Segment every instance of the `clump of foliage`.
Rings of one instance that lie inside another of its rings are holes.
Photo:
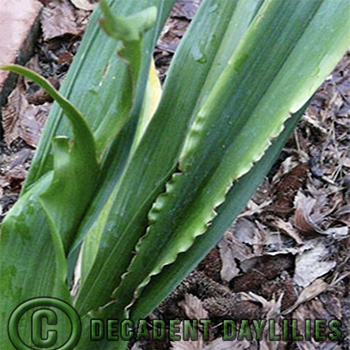
[[[82,319],[83,333],[77,349],[126,348],[126,342],[110,343],[89,341],[89,322],[91,318],[129,318],[135,321],[148,315],[202,259],[218,241],[245,205],[272,165],[316,89],[333,69],[348,47],[350,26],[348,16],[350,5],[347,0],[319,0],[297,1],[269,0],[204,0],[196,16],[176,53],[162,92],[152,62],[153,49],[175,0],[102,0],[100,8],[96,10],[77,56],[60,93],[41,77],[25,68],[12,65],[3,68],[30,78],[47,91],[57,102],[51,113],[21,196],[1,226],[1,348],[10,348],[6,326],[11,313],[19,304],[31,298],[50,296],[64,300],[75,307]],[[28,322],[23,322],[19,331],[30,345]],[[60,334],[64,340],[66,328],[63,323]]]

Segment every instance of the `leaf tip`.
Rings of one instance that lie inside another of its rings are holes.
[[[18,65],[12,64],[8,64],[4,65],[1,65],[0,68],[1,70],[6,71],[13,71],[16,67],[20,67]]]

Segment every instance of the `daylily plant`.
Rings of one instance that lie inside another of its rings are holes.
[[[215,245],[243,208],[271,167],[314,93],[345,53],[350,43],[350,2],[346,0],[318,0],[296,1],[274,0],[204,0],[175,54],[162,91],[152,60],[153,50],[175,0],[103,0],[93,15],[79,51],[59,93],[48,82],[32,71],[16,65],[9,65],[1,68],[31,78],[57,101],[51,112],[19,200],[7,215],[1,227],[1,349],[12,349],[7,330],[10,314],[22,303],[32,298],[53,297],[65,301],[76,309],[82,321],[82,334],[71,349],[126,349],[126,340],[91,342],[89,328],[91,319],[128,319],[136,321],[146,317],[196,266]],[[25,344],[33,346],[30,334],[30,312],[19,322],[18,333]],[[58,342],[64,343],[71,332],[68,321],[58,323]]]

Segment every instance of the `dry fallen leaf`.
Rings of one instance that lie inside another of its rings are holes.
[[[19,181],[21,182],[25,180],[27,173],[27,166],[26,162],[32,157],[33,151],[27,148],[23,148],[17,152],[12,155],[12,158],[9,163],[7,162],[2,163],[5,165],[4,169],[4,173],[3,180],[7,182],[3,181],[3,185],[9,185],[15,181]]]
[[[142,343],[141,342],[137,342],[132,346],[131,350],[143,350],[142,346],[141,348]]]
[[[19,129],[19,137],[25,141],[29,145],[35,148],[38,144],[47,116],[51,107],[51,103],[46,103],[39,106],[28,105],[25,111],[25,115],[20,124]]]
[[[91,11],[95,9],[97,5],[97,1],[91,0],[92,1],[86,0],[70,0],[71,2],[76,8],[81,9],[87,11]]]
[[[313,246],[310,250],[303,252],[297,256],[295,263],[295,269],[294,282],[300,286],[305,287],[311,284],[314,280],[330,271],[331,269],[335,267],[336,263],[335,261],[326,261],[325,259],[329,253],[328,249],[325,245],[324,239],[321,238],[312,240]]]
[[[180,340],[178,341],[172,341],[171,344],[171,349],[174,350],[199,350],[203,349],[203,344],[198,341],[189,340],[187,341]],[[182,328],[180,324],[180,328],[182,332]]]
[[[191,294],[184,294],[184,300],[180,301],[178,305],[182,308],[186,315],[190,320],[196,320],[207,319],[209,318],[209,314],[204,308],[201,300],[195,296]],[[205,344],[204,342],[203,335],[199,332],[197,341],[190,339],[186,341],[182,339],[178,341],[172,341],[171,344],[173,350],[199,350],[203,348]],[[180,333],[178,334],[183,334],[183,322],[180,325]]]
[[[2,124],[4,132],[4,138],[5,142],[8,146],[15,140],[19,137],[18,128],[18,120],[25,110],[28,104],[24,95],[22,89],[17,87],[11,94],[8,99],[8,103],[2,108]]]
[[[295,240],[298,245],[303,245],[304,243],[302,239],[298,233],[294,228],[290,222],[286,222],[280,218],[278,217],[272,217],[272,222],[271,220],[270,224],[278,229],[282,230],[281,231],[289,236]]]
[[[283,296],[281,295],[279,299],[276,301],[273,296],[273,298],[269,301],[267,300],[263,297],[252,292],[245,293],[243,292],[241,293],[237,293],[242,296],[242,300],[250,301],[254,302],[259,303],[261,304],[263,308],[263,312],[269,316],[270,318],[274,318],[274,319],[280,315],[281,301]]]
[[[270,320],[273,319],[277,321],[275,327],[277,335],[280,331],[280,328],[278,324],[281,314],[281,306],[282,304],[283,292],[280,296],[277,301],[274,295],[270,301],[268,301],[263,297],[252,292],[247,293],[240,293],[245,300],[250,300],[261,304],[263,308],[265,316],[264,319]],[[269,338],[269,333],[264,332],[262,341],[260,343],[260,350],[276,350],[280,348],[280,342],[276,341],[271,341]]]
[[[204,308],[201,300],[197,297],[191,294],[185,294],[184,299],[183,301],[179,302],[179,305],[183,310],[189,319],[206,319],[209,317],[208,313]]]
[[[173,15],[174,17],[185,18],[189,20],[193,19],[197,11],[202,0],[178,0],[174,7],[173,11]]]
[[[173,53],[175,52],[186,30],[189,23],[187,20],[182,20],[171,17],[169,18],[164,27],[157,45],[158,49]]]
[[[338,200],[336,195],[333,196],[334,205],[330,206],[325,195],[322,195],[317,199],[300,195],[296,206],[297,206],[294,218],[294,222],[299,231],[307,237],[315,236],[315,234],[320,234],[328,236],[332,236],[337,239],[344,237],[349,234],[349,229],[347,226],[335,227],[330,226],[337,220],[331,215],[334,210],[340,210],[339,206],[343,200],[342,196]],[[336,216],[335,212],[334,216]]]
[[[43,32],[43,37],[45,41],[68,34],[73,35],[79,35],[82,33],[82,29],[78,27],[77,21],[76,20],[73,6],[66,0],[61,1],[55,1],[51,2],[46,6],[42,12],[41,17],[42,26]]]
[[[284,214],[288,213],[293,209],[293,205],[294,199],[298,191],[304,184],[307,178],[308,168],[309,168],[307,164],[302,163],[291,169],[288,173],[284,174],[280,180],[274,188],[274,200],[272,206],[274,212],[277,213]]]
[[[36,147],[39,141],[40,136],[46,120],[51,104],[47,103],[39,106],[30,105],[27,100],[21,87],[18,85],[16,89],[11,94],[8,100],[8,104],[2,108],[4,136],[4,140],[8,146],[15,140],[19,138],[23,139],[27,144],[33,147]]]
[[[251,221],[245,218],[241,218],[237,220],[237,221],[234,225],[233,230],[232,230],[235,236],[240,242],[250,244],[248,245],[253,245],[257,243],[258,243],[257,234],[258,229],[257,228]]]
[[[220,241],[219,245],[220,255],[222,263],[222,267],[220,273],[221,279],[224,281],[229,282],[240,273],[240,271],[237,266],[235,259],[246,258],[253,255],[249,251],[248,247],[247,247],[236,239],[231,232],[227,232],[223,239]]]
[[[321,279],[317,279],[310,285],[304,289],[303,289],[294,305],[293,305],[282,313],[284,314],[288,314],[297,308],[301,304],[311,300],[316,297],[327,289],[329,285],[324,281]]]
[[[295,225],[301,233],[307,236],[313,235],[313,234],[322,232],[322,230],[319,226],[323,219],[324,218],[319,211],[315,210],[317,204],[317,200],[315,198],[303,196],[300,196],[296,204],[296,211],[294,217],[294,221]]]
[[[329,313],[326,309],[324,303],[317,299],[314,299],[308,303],[301,305],[297,308],[293,314],[293,319],[296,320],[301,334],[305,334],[304,328],[305,326],[305,320],[311,320],[312,325],[314,320],[319,319],[328,321],[334,319],[334,315]],[[323,341],[319,342],[315,341],[312,336],[310,341],[305,340],[301,340],[296,342],[298,349],[303,350],[339,350],[343,348],[335,341]],[[337,315],[336,318],[341,319],[341,315]]]

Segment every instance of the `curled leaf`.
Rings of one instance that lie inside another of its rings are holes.
[[[133,15],[126,17],[119,16],[112,12],[109,6],[105,0],[102,0],[100,3],[101,9],[104,15],[104,18],[100,20],[101,25],[107,34],[117,40],[120,40],[124,42],[132,42],[139,41],[145,32],[153,27],[156,21],[157,17],[157,8],[154,6],[148,8]]]
[[[96,186],[99,173],[99,166],[96,155],[95,141],[92,132],[85,119],[75,106],[62,96],[49,82],[39,75],[29,69],[16,65],[7,65],[0,67],[4,70],[10,71],[14,73],[22,75],[32,80],[42,88],[60,105],[71,124],[74,136],[74,141],[70,141],[67,137],[57,137],[53,140],[54,160],[54,172],[52,181],[49,187],[40,196],[46,212],[50,217],[50,221],[54,222],[57,230],[61,234],[66,250],[73,238],[72,235],[86,209],[92,197]]]

